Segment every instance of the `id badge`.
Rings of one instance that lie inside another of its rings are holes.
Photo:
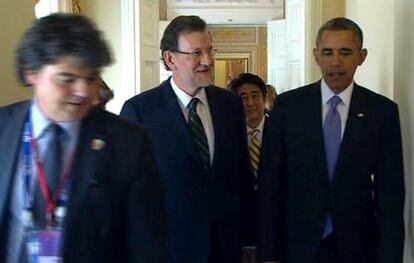
[[[27,239],[26,243],[27,247],[28,263],[62,263],[63,261],[61,253],[62,249],[62,230],[56,229],[47,229],[45,230],[38,230],[40,231],[33,230],[28,232]]]

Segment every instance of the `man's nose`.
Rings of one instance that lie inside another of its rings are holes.
[[[77,80],[76,80],[72,87],[72,94],[75,95],[84,97],[88,97],[90,93],[90,91],[94,89],[96,86],[97,85],[95,81],[92,81],[88,79],[79,79]]]
[[[246,104],[248,105],[252,105],[253,103],[253,99],[250,97],[246,97]]]
[[[206,52],[201,55],[200,60],[201,64],[205,65],[209,65],[210,66],[214,65],[214,56],[213,56],[210,54]]]
[[[215,65],[214,64],[214,57],[211,56],[207,54],[204,54],[202,55],[200,60],[201,64],[211,66]]]
[[[331,61],[332,65],[337,66],[337,65],[341,65],[342,61],[341,55],[337,52],[334,52],[332,56]]]

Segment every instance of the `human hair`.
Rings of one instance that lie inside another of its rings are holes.
[[[247,84],[252,84],[257,86],[260,90],[264,98],[267,96],[268,92],[267,87],[264,81],[257,75],[250,73],[241,73],[238,77],[234,79],[229,83],[228,88],[229,89],[234,92],[237,93],[242,85]]]
[[[273,85],[269,84],[266,84],[267,89],[268,93],[266,100],[267,102],[266,104],[267,108],[271,109],[273,106],[274,102],[275,102],[278,95],[276,89]]]
[[[363,33],[360,27],[353,21],[349,19],[342,17],[338,17],[330,20],[324,23],[319,30],[317,35],[316,46],[318,46],[322,39],[322,36],[325,31],[342,31],[340,30],[352,31],[356,37],[358,45],[361,49],[363,46]]]
[[[167,26],[160,42],[161,58],[162,61],[166,70],[171,70],[166,63],[164,59],[164,55],[165,51],[178,51],[178,40],[181,34],[184,33],[198,32],[202,32],[206,30],[207,26],[206,22],[198,16],[191,15],[189,16],[179,16],[173,19]]]
[[[16,50],[16,69],[19,80],[26,86],[31,86],[26,80],[24,74],[26,70],[40,70],[43,66],[57,63],[62,58],[66,56],[74,56],[80,59],[83,65],[92,69],[99,69],[112,63],[112,58],[109,46],[103,38],[103,34],[98,30],[94,23],[87,18],[78,14],[56,13],[51,15],[41,18],[33,23],[31,27],[25,32]]]
[[[101,77],[100,79],[101,83],[98,95],[98,107],[105,108],[106,104],[111,100],[114,98],[114,93],[113,91]]]

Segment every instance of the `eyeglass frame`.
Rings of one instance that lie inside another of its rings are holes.
[[[215,57],[215,56],[218,52],[219,51],[215,48],[211,48],[208,50],[200,50],[191,52],[187,52],[178,50],[174,50],[170,52],[186,55],[190,55],[192,58],[196,59],[200,59],[203,55],[207,55],[210,57]]]

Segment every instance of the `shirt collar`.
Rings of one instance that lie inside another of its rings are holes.
[[[34,139],[38,139],[44,135],[46,129],[51,122],[43,113],[40,108],[36,100],[37,99],[32,99],[31,108],[31,120]],[[79,133],[81,121],[77,120],[78,121],[58,122],[57,124],[62,127],[65,131],[70,140],[75,139]]]
[[[252,132],[254,130],[259,130],[262,134],[263,132],[265,120],[265,116],[264,115],[261,121],[257,127],[256,128],[252,128],[248,126],[247,127],[247,132],[248,134]]]
[[[354,82],[351,83],[345,90],[338,94],[335,94],[328,86],[324,80],[325,79],[322,79],[321,84],[322,104],[323,105],[327,104],[327,103],[332,97],[336,95],[340,97],[342,101],[341,104],[348,106],[350,105],[351,98],[354,87]]]
[[[170,79],[170,83],[174,92],[178,98],[179,101],[181,105],[184,109],[187,108],[188,105],[193,97],[184,92],[184,91],[177,86],[172,77]],[[206,93],[205,88],[202,88],[199,93],[195,96],[194,97],[198,98],[201,102],[202,104],[207,105],[208,105],[208,102]]]

